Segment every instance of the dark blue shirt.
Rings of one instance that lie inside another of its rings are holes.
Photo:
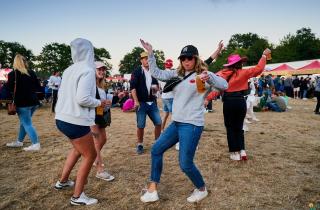
[[[147,90],[146,81],[145,75],[143,70],[141,66],[132,72],[130,83],[130,88],[131,90],[136,89],[136,91],[137,97],[139,102],[151,102],[156,101],[156,96],[152,95],[151,90]],[[153,77],[152,76],[152,81],[151,85],[159,85],[157,80]]]

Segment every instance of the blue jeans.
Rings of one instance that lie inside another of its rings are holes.
[[[32,106],[28,107],[17,107],[17,112],[20,122],[20,128],[18,136],[18,141],[23,142],[23,141],[25,137],[27,133],[29,137],[33,145],[34,144],[39,143],[39,141],[37,133],[35,129],[32,124],[32,116],[34,112],[38,107],[39,106]]]
[[[268,102],[267,105],[268,108],[273,111],[278,112],[282,112],[282,111],[278,105],[274,102]]]
[[[168,127],[160,136],[155,143],[152,148],[151,153],[151,181],[158,183],[159,184],[163,166],[163,153],[174,145],[179,141],[179,163],[182,170],[189,178],[192,182],[198,189],[205,186],[203,178],[193,161],[196,149],[201,136],[203,130],[203,126],[197,126],[190,124],[177,122],[173,121]]]
[[[166,99],[162,99],[163,107],[163,112],[172,113],[173,98],[170,98]]]
[[[302,97],[303,98],[307,98],[307,90],[303,90]]]
[[[137,120],[137,127],[140,128],[145,128],[146,118],[147,114],[155,126],[159,125],[163,124],[162,123],[159,110],[157,106],[156,102],[154,102],[150,105],[145,102],[140,102],[140,105],[136,112]]]

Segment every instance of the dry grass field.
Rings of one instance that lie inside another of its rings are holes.
[[[195,159],[196,163],[203,175],[209,190],[209,196],[199,204],[188,204],[186,199],[193,189],[192,184],[180,170],[177,159],[177,151],[173,148],[165,153],[164,164],[164,170],[159,187],[160,201],[152,204],[143,204],[139,199],[141,190],[148,181],[150,169],[150,148],[153,142],[153,126],[148,119],[145,135],[145,141],[146,153],[140,156],[135,153],[136,128],[135,113],[123,113],[118,109],[112,109],[112,126],[107,128],[108,141],[103,150],[103,155],[108,171],[117,178],[112,182],[108,182],[95,178],[95,168],[91,171],[85,192],[90,196],[98,198],[99,204],[89,207],[80,207],[80,209],[230,209],[308,209],[309,203],[315,203],[320,200],[320,116],[313,113],[315,101],[290,100],[291,110],[284,113],[262,112],[256,114],[261,121],[255,124],[250,124],[250,131],[245,134],[247,150],[250,159],[245,162],[234,162],[229,159],[226,140],[226,132],[223,124],[222,105],[219,101],[214,103],[215,112],[206,114],[206,123]],[[0,128],[0,209],[74,209],[78,207],[70,207],[69,200],[72,195],[72,190],[59,191],[53,190],[53,185],[57,181],[68,151],[72,147],[66,138],[56,129],[53,116],[49,108],[45,106],[36,111],[33,121],[40,137],[42,149],[38,152],[25,152],[20,148],[13,149],[5,147],[6,143],[15,139],[17,134],[18,122],[17,116],[8,116],[3,108],[0,112],[1,126]],[[30,145],[30,140],[26,138],[26,145]],[[75,170],[70,177],[75,179]]]

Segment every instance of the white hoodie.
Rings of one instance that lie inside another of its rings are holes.
[[[58,94],[58,100],[55,109],[55,119],[57,119],[68,123],[85,126],[89,126],[94,125],[95,113],[95,107],[100,106],[101,104],[100,100],[96,99],[96,81],[94,59],[94,51],[93,46],[90,41],[79,38],[72,41],[70,45],[71,47],[71,53],[74,64],[70,66],[64,71],[60,88]]]

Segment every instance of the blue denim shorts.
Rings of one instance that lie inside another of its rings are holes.
[[[165,112],[172,113],[172,110],[173,98],[170,98],[166,99],[162,99],[163,107],[163,111]]]
[[[140,106],[139,107],[136,111],[137,121],[137,127],[140,128],[145,128],[146,118],[147,114],[155,126],[157,125],[161,125],[162,123],[159,110],[157,106],[156,102],[154,102],[150,105],[145,102],[140,102]]]
[[[84,136],[91,132],[90,127],[91,126],[85,126],[77,125],[73,124],[58,120],[56,120],[56,125],[60,132],[61,132],[71,140],[79,138]]]

